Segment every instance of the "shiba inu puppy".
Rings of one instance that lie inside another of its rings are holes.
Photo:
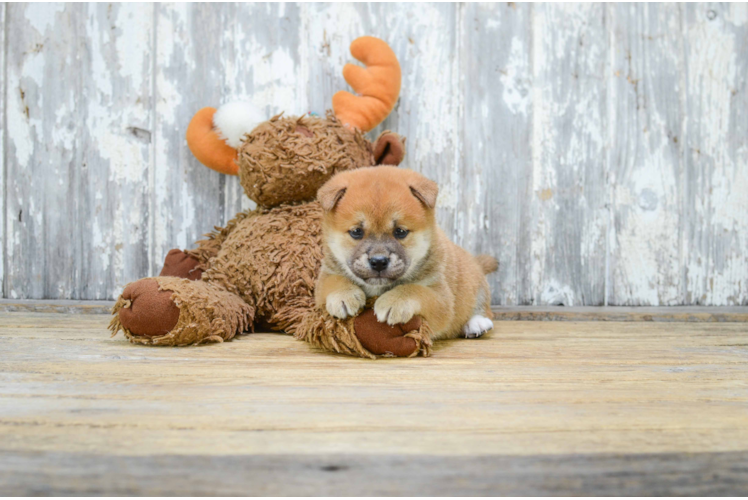
[[[315,294],[317,305],[339,319],[354,316],[364,307],[367,297],[378,297],[373,307],[378,321],[392,325],[409,321],[414,315],[420,315],[427,320],[434,333],[433,339],[454,338],[462,334],[469,338],[478,337],[492,328],[489,287],[485,275],[499,268],[496,259],[487,255],[475,256],[451,242],[437,225],[434,211],[438,192],[438,185],[415,171],[381,166],[344,171],[331,179],[318,191],[318,199],[324,209],[323,226],[324,259]]]

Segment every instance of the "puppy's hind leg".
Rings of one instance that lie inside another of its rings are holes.
[[[462,330],[465,338],[477,338],[482,336],[486,332],[493,328],[493,321],[486,317],[478,314],[471,317],[469,321],[463,326]]]

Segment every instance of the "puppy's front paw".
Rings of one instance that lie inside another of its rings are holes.
[[[390,325],[394,325],[402,323],[406,323],[419,313],[419,304],[417,300],[411,298],[403,297],[400,294],[389,292],[381,296],[374,304],[374,311],[378,321],[381,323],[386,323]]]
[[[329,314],[340,319],[344,319],[349,316],[354,316],[364,307],[366,300],[364,292],[360,289],[356,288],[355,290],[343,290],[330,293],[327,297],[326,302],[326,308]]]

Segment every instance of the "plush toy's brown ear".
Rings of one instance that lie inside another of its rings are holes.
[[[347,187],[347,183],[346,183],[338,177],[333,177],[318,190],[317,197],[324,211],[332,211],[345,194]]]
[[[409,185],[412,194],[428,208],[431,209],[435,208],[438,192],[438,187],[437,183],[418,174],[418,177],[410,182]]]
[[[402,161],[405,154],[405,138],[388,130],[381,133],[373,145],[373,152],[376,165],[389,165],[398,166]]]

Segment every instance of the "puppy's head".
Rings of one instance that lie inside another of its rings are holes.
[[[328,253],[354,282],[371,287],[385,287],[398,280],[406,281],[415,275],[428,254],[436,227],[434,209],[438,192],[437,184],[414,171],[392,167],[369,167],[343,172],[335,176],[318,191],[318,199],[324,210],[323,229]]]

